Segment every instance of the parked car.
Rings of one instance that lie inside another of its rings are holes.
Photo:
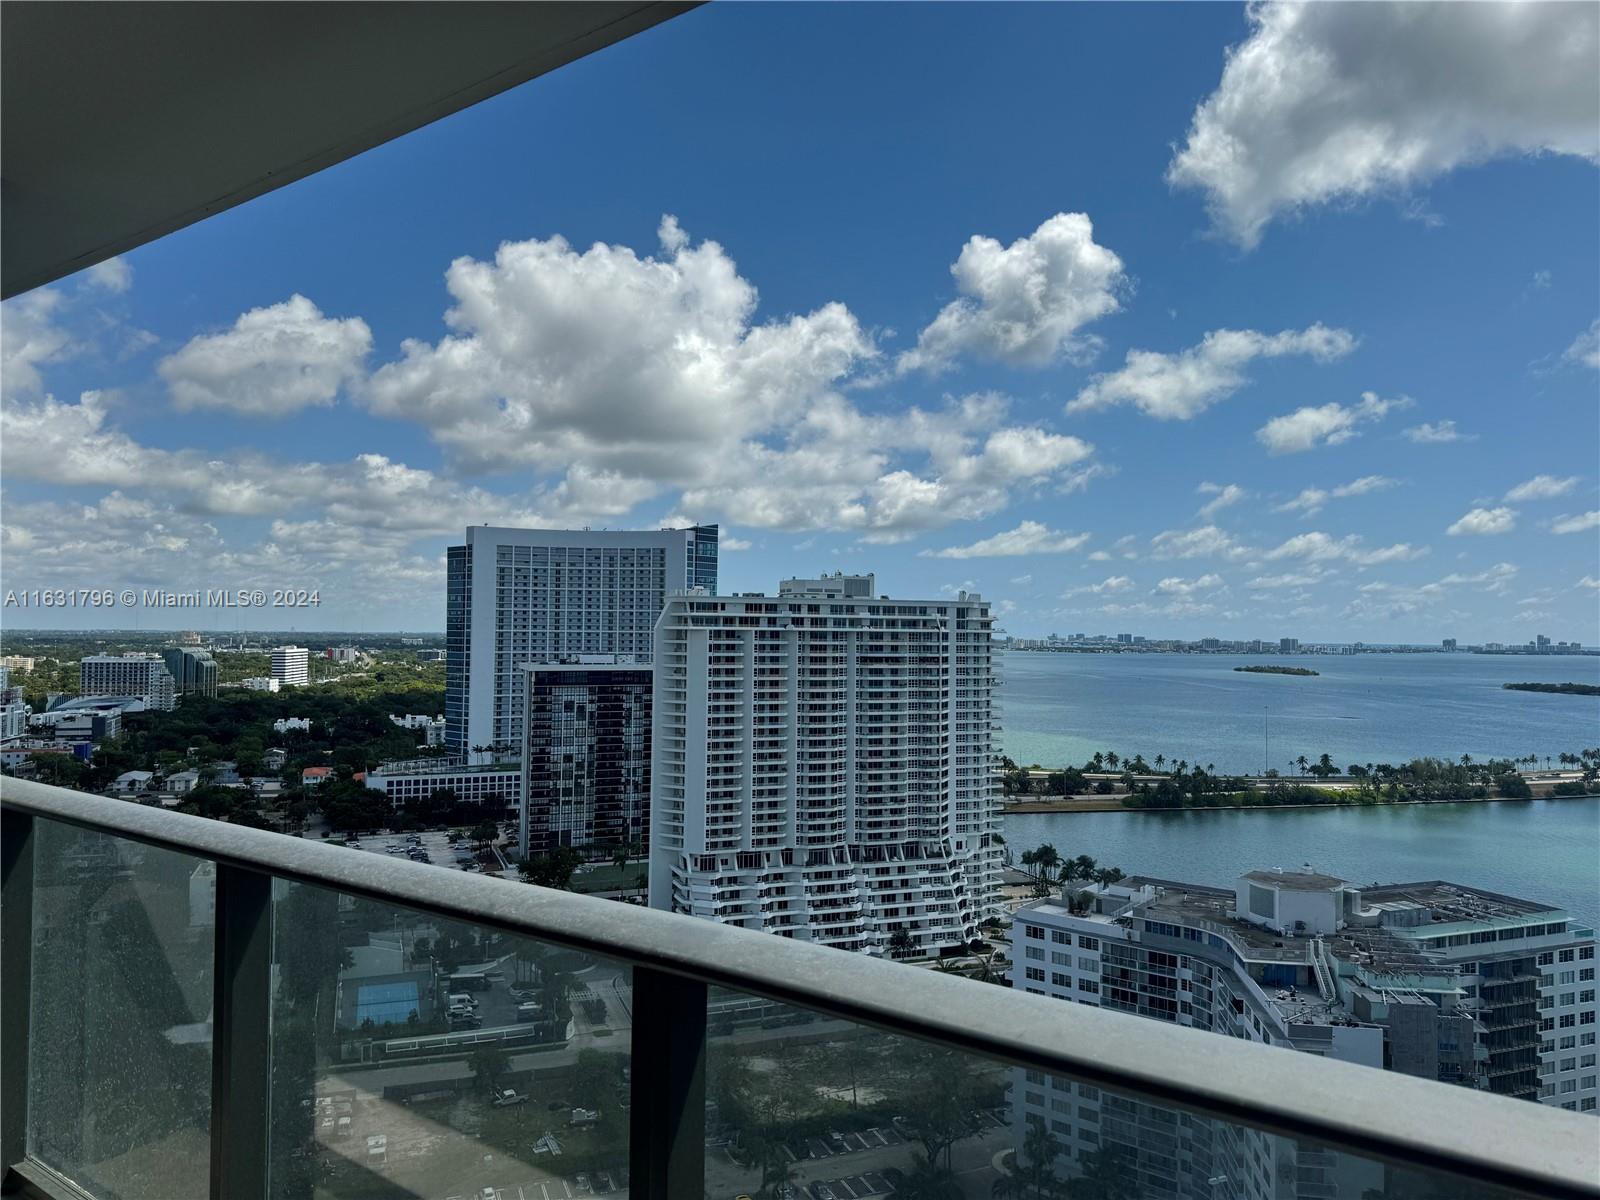
[[[511,1088],[505,1088],[496,1090],[493,1100],[494,1106],[501,1107],[526,1104],[528,1097]]]

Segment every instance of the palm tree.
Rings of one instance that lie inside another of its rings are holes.
[[[1118,755],[1114,752],[1108,752],[1105,757],[1106,764],[1113,770],[1118,766],[1120,759]]]
[[[1158,773],[1161,769],[1166,761],[1164,754],[1158,754],[1154,760]]]

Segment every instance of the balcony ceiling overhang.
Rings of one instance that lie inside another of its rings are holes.
[[[88,3],[6,3],[0,10],[0,289],[6,298],[82,269],[277,188],[577,59],[694,7],[693,3]]]

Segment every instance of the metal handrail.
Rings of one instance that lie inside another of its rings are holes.
[[[728,988],[850,1021],[1089,1083],[1139,1099],[1420,1169],[1547,1197],[1600,1197],[1600,1127],[1594,1118],[1391,1072],[1367,1068],[1020,992],[1005,991],[923,969],[616,902],[451,871],[31,782],[0,777],[0,810],[56,821],[243,869],[474,923],[627,963],[650,974]]]

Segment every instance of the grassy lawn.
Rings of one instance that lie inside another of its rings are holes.
[[[601,864],[581,869],[572,875],[571,886],[573,891],[584,893],[624,889],[637,893],[636,880],[647,871],[645,862],[632,862],[620,870],[611,864]]]

